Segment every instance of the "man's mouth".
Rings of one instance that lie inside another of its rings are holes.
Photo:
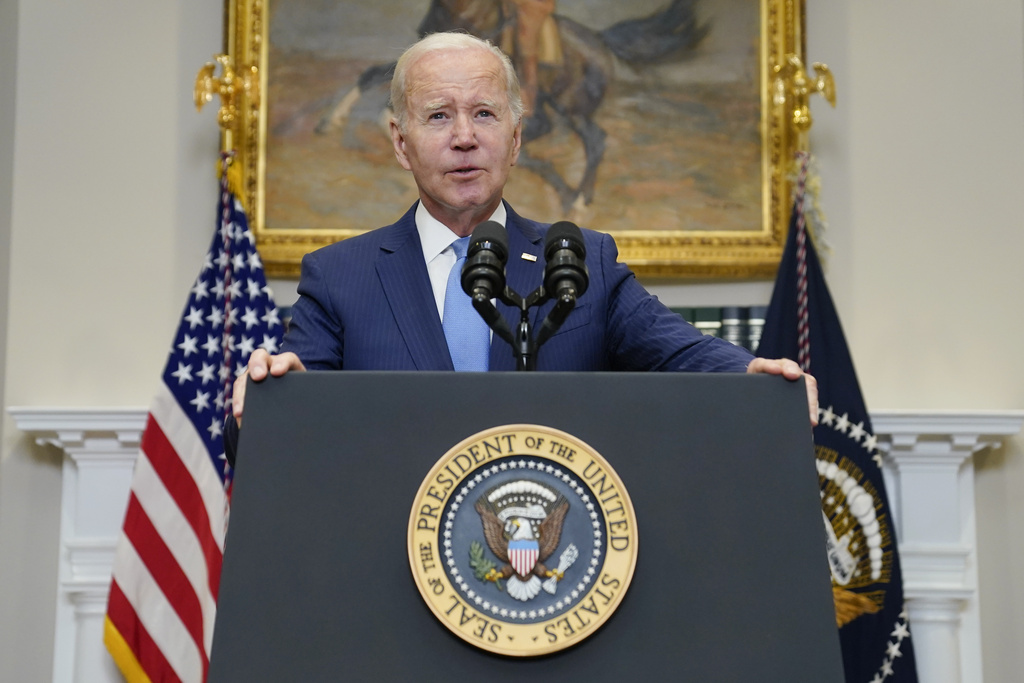
[[[469,166],[464,167],[460,167],[449,171],[449,174],[458,177],[466,177],[481,171],[481,169],[477,167]]]

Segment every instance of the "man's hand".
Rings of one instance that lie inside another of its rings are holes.
[[[811,425],[815,427],[818,423],[818,395],[816,379],[811,375],[804,372],[796,362],[788,359],[773,359],[755,358],[747,367],[747,374],[768,374],[781,375],[789,380],[796,380],[804,376],[806,386],[807,396]]]
[[[232,404],[233,414],[240,428],[241,427],[247,376],[252,378],[256,382],[262,381],[268,376],[280,377],[291,371],[305,371],[305,367],[296,354],[289,352],[277,355],[270,355],[265,349],[257,349],[250,356],[246,372],[238,376],[234,382]]]

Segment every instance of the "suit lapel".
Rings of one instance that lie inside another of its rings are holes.
[[[536,224],[519,217],[506,202],[507,217],[506,226],[509,238],[509,256],[506,268],[506,281],[508,287],[525,297],[542,284],[544,267],[541,239],[541,234]],[[516,370],[516,359],[513,351],[505,341],[497,338],[492,341],[490,360],[490,370],[495,371]],[[514,334],[518,328],[520,317],[519,309],[499,302],[497,306],[502,315],[508,322]],[[532,324],[535,333],[537,309],[531,310]],[[535,261],[524,258],[524,254],[537,257]]]
[[[390,228],[390,232],[382,241],[375,268],[395,319],[417,370],[454,370],[432,292],[414,219],[415,206]]]

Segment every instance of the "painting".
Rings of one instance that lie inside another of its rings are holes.
[[[441,0],[228,0],[230,53],[236,65],[255,67],[260,87],[242,108],[237,142],[247,205],[268,274],[295,276],[303,253],[393,222],[418,199],[413,177],[396,162],[387,128],[390,69],[403,50],[425,32],[460,29],[488,38],[511,55],[524,86],[529,112],[524,121],[524,150],[504,192],[517,213],[544,222],[566,220],[614,235],[622,258],[640,275],[682,278],[771,278],[781,254],[790,207],[788,170],[796,136],[770,94],[772,69],[788,54],[800,54],[802,7],[798,2],[775,0]],[[548,5],[548,14],[526,39],[520,14],[526,4]]]

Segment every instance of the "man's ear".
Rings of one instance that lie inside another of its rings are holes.
[[[513,145],[511,159],[511,165],[515,166],[517,162],[521,146],[522,126],[523,124],[521,119],[513,131]]]
[[[404,136],[401,131],[396,120],[392,118],[389,124],[395,155],[401,166],[406,170],[412,170],[408,160],[405,149],[406,142]]]

